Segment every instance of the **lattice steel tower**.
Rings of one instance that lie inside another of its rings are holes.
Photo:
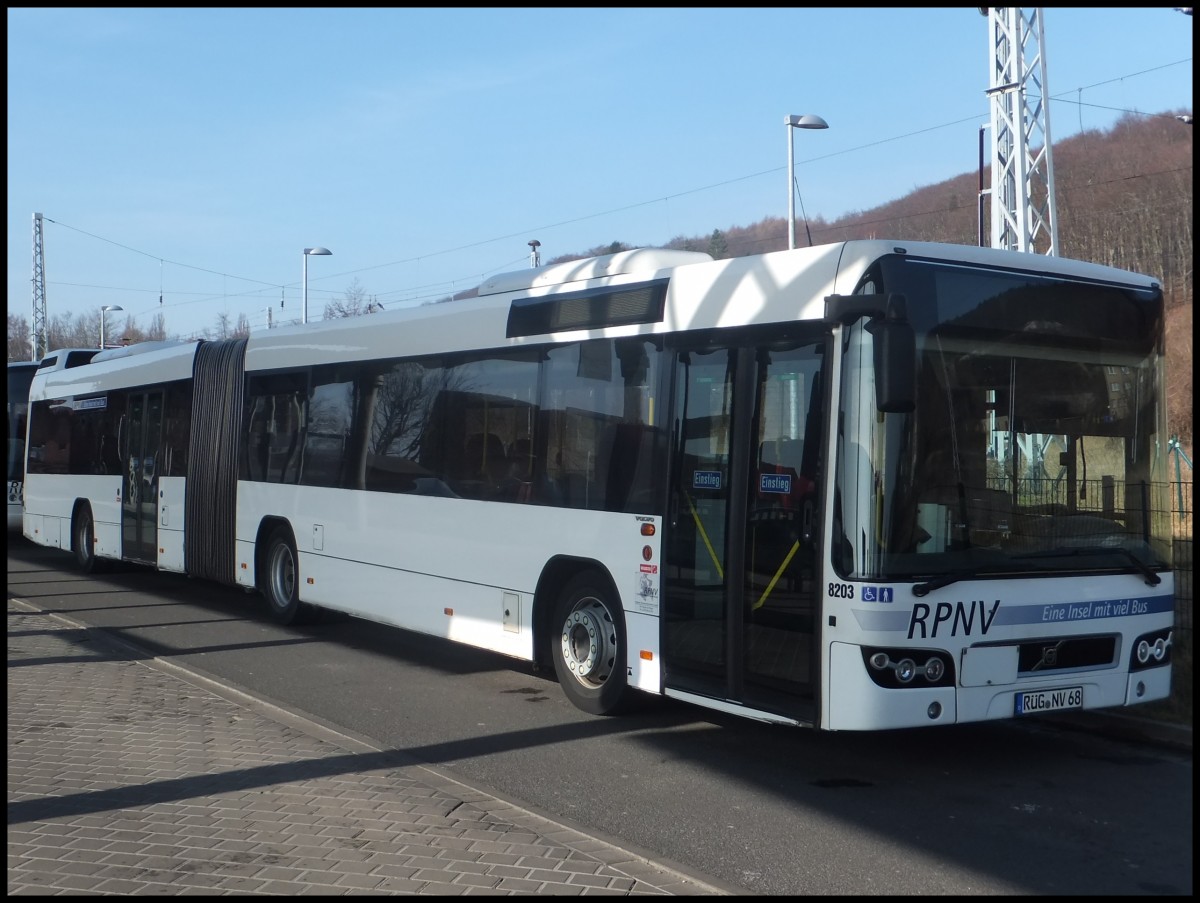
[[[991,247],[1058,255],[1054,178],[1046,74],[1047,69],[1041,9],[980,8],[988,16],[991,66],[989,94],[992,145],[991,188]]]
[[[34,212],[33,217],[33,261],[32,284],[32,320],[30,337],[31,347],[31,360],[38,361],[47,354],[47,317],[43,241],[43,218],[41,212]]]

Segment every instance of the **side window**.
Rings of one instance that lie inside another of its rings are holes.
[[[70,453],[70,442],[72,430],[71,410],[69,405],[61,401],[39,401],[32,404],[28,459],[28,472],[44,474],[67,473]]]
[[[445,368],[430,420],[431,432],[438,437],[434,445],[440,449],[440,468],[449,487],[457,495],[468,498],[516,502],[532,502],[534,466],[534,430],[537,419],[537,386],[539,354],[523,352],[459,361]]]
[[[307,378],[305,373],[263,374],[248,377],[245,408],[245,441],[240,477],[247,480],[298,484],[307,418]]]
[[[439,435],[431,427],[432,412],[446,375],[436,358],[422,361],[399,361],[363,374],[365,410],[370,412],[370,433],[367,439],[365,466],[365,488],[378,491],[446,496],[454,495],[444,479]]]
[[[541,404],[544,423],[546,474],[557,503],[566,507],[621,511],[650,511],[657,503],[652,468],[654,444],[661,439],[655,419],[655,392],[661,351],[653,341],[635,338],[617,340],[601,339],[553,349],[548,354]]]
[[[308,422],[304,445],[303,484],[317,486],[342,486],[342,475],[346,464],[356,398],[354,374],[349,367],[319,367],[314,370],[308,401]]]
[[[190,437],[192,398],[190,385],[175,383],[168,387],[164,427],[163,476],[185,476],[187,472],[187,458]]]

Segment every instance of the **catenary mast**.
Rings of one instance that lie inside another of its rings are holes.
[[[989,18],[990,84],[988,91],[992,145],[991,190],[991,247],[1058,256],[1058,245],[1053,162],[1046,75],[1047,67],[1041,9],[980,8]]]
[[[31,351],[31,360],[38,361],[47,353],[47,317],[43,241],[43,215],[36,211],[33,215],[33,261],[32,284],[32,327],[30,335]]]

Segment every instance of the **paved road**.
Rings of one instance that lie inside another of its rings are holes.
[[[384,752],[177,666],[147,657],[103,633],[9,596],[8,605],[8,894],[93,892],[124,895],[357,893],[539,895],[709,895],[739,892],[572,828],[436,773],[395,752]]]

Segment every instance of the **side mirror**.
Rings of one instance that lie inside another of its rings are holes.
[[[833,295],[826,298],[826,319],[847,325],[864,316],[871,318],[865,329],[873,336],[873,363],[875,372],[876,404],[878,410],[885,413],[906,413],[915,410],[916,354],[914,332],[907,318],[905,295],[893,293],[886,295],[859,295],[847,296]]]

